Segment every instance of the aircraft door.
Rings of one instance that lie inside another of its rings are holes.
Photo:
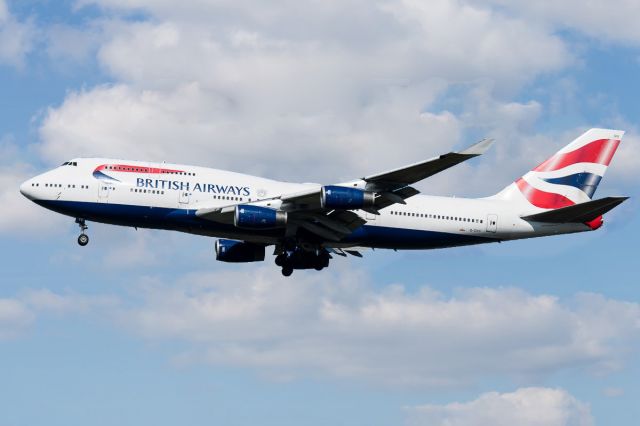
[[[179,203],[181,206],[185,206],[189,204],[190,200],[190,196],[191,194],[187,191],[179,191]]]
[[[487,217],[487,221],[486,228],[487,232],[497,233],[497,226],[498,216],[495,214],[488,214]]]
[[[99,182],[98,197],[100,202],[108,202],[109,193],[111,190],[111,185],[107,184],[103,182]]]

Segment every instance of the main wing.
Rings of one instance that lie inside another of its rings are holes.
[[[450,152],[431,159],[350,182],[327,186],[317,185],[300,192],[284,194],[278,197],[222,207],[202,207],[195,212],[197,216],[212,221],[238,225],[238,219],[248,211],[255,212],[258,226],[261,219],[265,227],[286,227],[285,236],[295,236],[300,228],[322,239],[331,242],[338,242],[367,221],[354,211],[359,210],[376,215],[382,209],[394,204],[406,204],[405,200],[420,192],[411,185],[474,157],[481,155],[491,146],[493,140],[485,139],[460,152]],[[329,203],[328,199],[341,200],[337,203]],[[262,211],[265,215],[262,219],[258,218]]]
[[[493,139],[484,139],[477,143],[460,152],[450,152],[431,159],[382,173],[362,178],[367,184],[367,189],[377,191],[381,190],[386,191],[404,187],[427,178],[438,173],[467,160],[483,154],[489,149],[493,142]]]

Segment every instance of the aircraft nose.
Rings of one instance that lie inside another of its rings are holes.
[[[20,193],[27,198],[32,200],[33,199],[32,186],[32,181],[31,179],[26,181],[20,185]]]

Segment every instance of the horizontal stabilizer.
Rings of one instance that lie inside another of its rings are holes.
[[[536,214],[522,217],[522,219],[529,221],[555,223],[584,223],[589,222],[606,213],[625,201],[629,197],[608,197],[600,199],[573,205]]]

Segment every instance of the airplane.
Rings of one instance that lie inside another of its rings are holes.
[[[603,215],[627,199],[623,197],[592,198],[620,143],[624,131],[604,129],[590,129],[545,161],[493,196],[475,199],[421,195],[413,184],[486,152],[493,140],[483,140],[459,152],[450,152],[428,160],[347,182],[330,185],[282,182],[249,175],[195,166],[99,158],[76,158],[24,182],[19,192],[38,205],[73,218],[80,228],[78,245],[86,246],[89,242],[87,221],[140,228],[171,230],[218,238],[214,246],[217,261],[238,263],[264,261],[266,247],[274,245],[275,262],[286,276],[299,269],[324,269],[334,255],[362,257],[363,249],[414,250],[444,248],[597,230],[603,225]]]

